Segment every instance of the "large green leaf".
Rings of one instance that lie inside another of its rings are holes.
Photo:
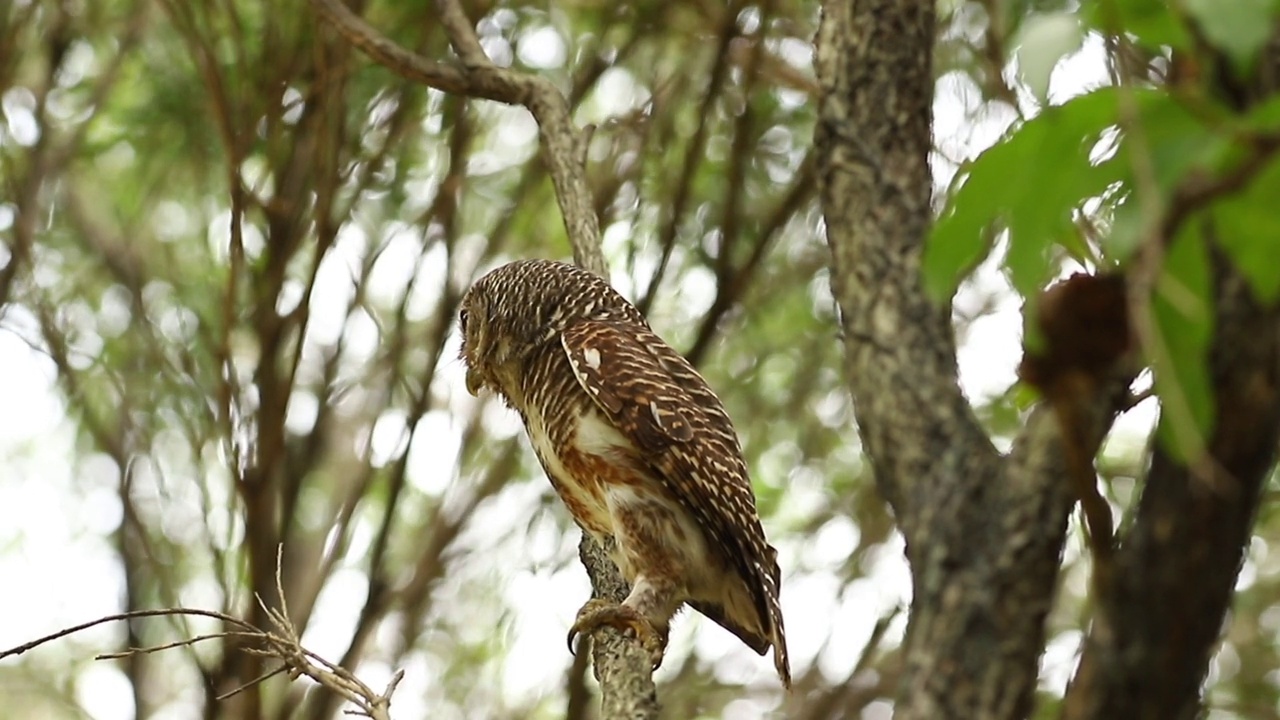
[[[1230,58],[1237,68],[1243,69],[1253,66],[1259,52],[1266,43],[1271,34],[1280,4],[1272,0],[1232,0],[1228,3],[1217,0],[1186,0],[1183,6],[1195,20],[1206,39]]]
[[[1220,171],[1231,150],[1231,145],[1225,134],[1210,124],[1208,112],[1194,113],[1180,101],[1166,93],[1155,91],[1133,91],[1130,118],[1125,124],[1125,134],[1116,160],[1124,172],[1123,183],[1129,191],[1125,200],[1114,209],[1110,231],[1103,237],[1103,246],[1111,260],[1122,261],[1159,227],[1167,210],[1167,204],[1179,186],[1191,172],[1215,173]]]
[[[1119,180],[1121,169],[1113,159],[1094,163],[1089,157],[1101,133],[1115,122],[1117,110],[1117,90],[1108,87],[1074,98],[1063,105],[1045,109],[1040,115],[1024,123],[972,162],[965,180],[934,227],[922,262],[926,286],[934,298],[947,298],[989,250],[994,228],[1003,227],[1009,231],[1010,243],[1007,264],[1014,287],[1026,297],[1034,293],[1052,273],[1047,251],[1071,226],[1073,210],[1084,200],[1100,194],[1111,184]]]
[[[1055,245],[1071,245],[1073,212],[1088,198],[1100,197],[1122,182],[1132,196],[1116,210],[1115,222],[1104,246],[1112,260],[1124,259],[1153,229],[1149,224],[1160,219],[1176,189],[1191,172],[1221,173],[1233,149],[1228,135],[1213,120],[1227,115],[1202,106],[1194,110],[1172,95],[1154,90],[1104,88],[1068,101],[1024,123],[973,162],[964,181],[933,229],[922,263],[926,287],[936,300],[948,297],[972,268],[986,256],[999,229],[1009,231],[1009,246],[1005,264],[1014,286],[1024,297],[1031,297],[1057,270],[1049,251]],[[1100,161],[1090,158],[1104,130],[1118,126],[1124,129],[1118,151]]]
[[[1204,441],[1214,422],[1211,387],[1208,368],[1208,352],[1213,330],[1212,290],[1207,247],[1202,230],[1204,217],[1198,216],[1185,223],[1169,248],[1152,299],[1153,337],[1146,348],[1149,361],[1155,373],[1155,389],[1161,401],[1162,410],[1157,436],[1167,451],[1184,462],[1194,461],[1203,449]]]
[[[1090,26],[1106,34],[1114,34],[1118,27],[1144,47],[1155,50],[1170,47],[1178,50],[1192,45],[1192,36],[1176,14],[1172,12],[1168,0],[1115,0],[1111,2],[1088,3],[1082,10]]]
[[[1163,91],[1135,92],[1136,123],[1126,127],[1126,137],[1123,150],[1130,183],[1136,187],[1148,179],[1141,176],[1144,163],[1149,162],[1151,175],[1159,190],[1167,197],[1192,171],[1216,172],[1220,170],[1230,148],[1229,140],[1223,129],[1215,124],[1208,107],[1190,108],[1177,97]],[[1145,161],[1131,160],[1137,152],[1145,154]]]
[[[1280,216],[1275,205],[1280,197],[1280,160],[1273,159],[1242,192],[1217,202],[1212,210],[1218,242],[1248,281],[1257,297],[1264,303],[1273,303],[1280,299]]]
[[[1241,127],[1243,131],[1261,132],[1266,133],[1280,130],[1280,96],[1273,96],[1259,102],[1242,118]]]

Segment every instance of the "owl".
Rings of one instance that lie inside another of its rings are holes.
[[[655,668],[661,663],[673,617],[686,605],[714,620],[762,656],[772,647],[775,667],[784,685],[791,682],[779,593],[781,576],[774,548],[767,543],[736,433],[723,404],[692,365],[654,333],[640,311],[598,276],[572,265],[546,260],[522,260],[503,265],[479,279],[463,297],[459,316],[467,390],[475,395],[486,389],[499,395],[522,419],[531,444],[556,493],[578,525],[604,547],[631,589],[621,604],[595,598],[578,612],[568,640],[607,624],[634,635],[651,654]]]

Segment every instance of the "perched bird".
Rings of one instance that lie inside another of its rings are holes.
[[[462,299],[460,315],[467,389],[474,395],[487,387],[520,413],[529,438],[552,485],[578,525],[604,547],[632,589],[621,605],[594,598],[580,609],[568,639],[606,624],[634,634],[660,665],[672,618],[686,603],[723,626],[762,656],[772,646],[776,669],[785,686],[791,681],[779,595],[780,574],[775,551],[766,541],[735,430],[723,406],[698,372],[652,330],[642,314],[600,277],[572,265],[544,260],[523,260],[502,266],[479,279]]]

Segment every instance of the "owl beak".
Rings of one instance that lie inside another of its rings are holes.
[[[466,386],[469,393],[473,396],[478,396],[479,391],[484,385],[484,381],[476,370],[468,368],[466,372]]]

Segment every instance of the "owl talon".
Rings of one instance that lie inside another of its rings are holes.
[[[610,626],[630,637],[637,639],[645,650],[649,652],[652,668],[657,669],[661,664],[667,641],[666,634],[658,631],[648,619],[630,607],[595,598],[587,602],[579,611],[576,619],[568,634],[569,651],[575,654],[574,641],[579,634],[589,634],[602,626]]]

